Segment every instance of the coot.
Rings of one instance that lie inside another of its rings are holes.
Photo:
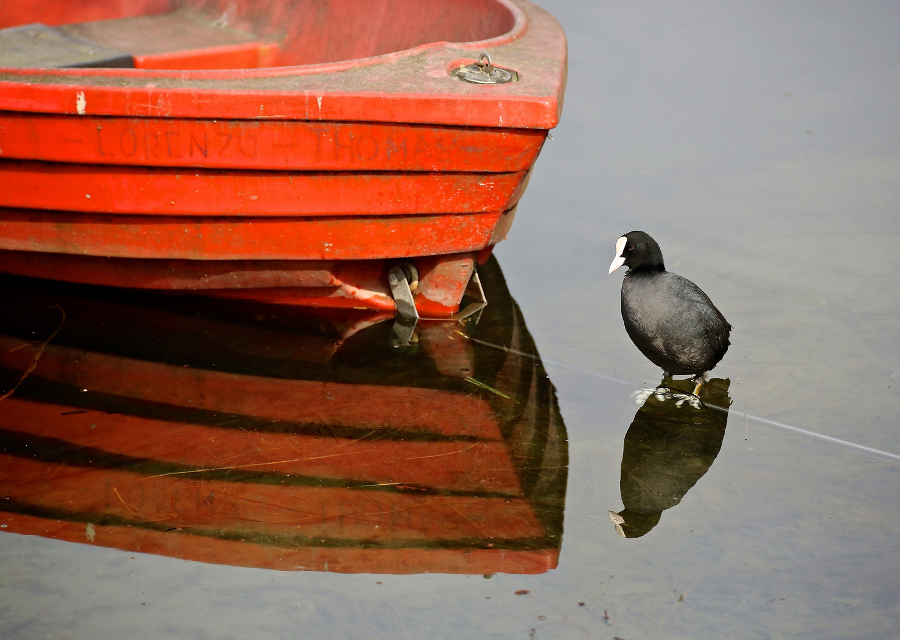
[[[623,280],[621,295],[621,312],[628,335],[641,352],[668,375],[677,374],[689,374],[700,377],[715,366],[724,356],[729,346],[730,325],[704,292],[691,281],[665,270],[662,253],[656,241],[645,232],[632,231],[619,238],[616,243],[616,256],[609,268],[610,274],[624,264],[629,268]]]

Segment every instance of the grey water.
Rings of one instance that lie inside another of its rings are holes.
[[[84,533],[78,542],[48,535],[0,534],[0,636],[7,638],[474,638],[699,639],[888,638],[900,636],[900,480],[898,422],[900,371],[900,142],[899,5],[891,2],[804,1],[743,3],[540,1],[564,25],[569,41],[569,75],[562,122],[542,151],[509,237],[496,248],[506,311],[453,339],[466,343],[448,362],[476,363],[470,374],[448,373],[424,347],[412,355],[412,386],[479,401],[513,451],[538,452],[512,459],[507,470],[523,486],[522,523],[464,536],[421,521],[400,541],[385,538],[364,557],[341,555],[343,531],[326,528],[307,534],[302,543],[317,551],[303,560],[338,559],[313,571],[282,571],[282,557],[257,558],[261,543],[298,542],[283,531],[256,532],[262,541],[225,535],[230,561],[217,563],[191,545],[161,554],[87,543],[105,529],[63,511],[15,512],[18,524],[0,522],[7,531],[33,517]],[[633,228],[647,231],[661,244],[667,267],[699,284],[734,327],[731,350],[711,374],[710,413],[646,395],[662,375],[627,339],[619,313],[621,271],[607,276],[616,238]],[[504,489],[460,484],[462,476],[426,485],[383,480],[391,509],[405,500],[436,509],[446,502],[470,518],[489,518]],[[240,353],[213,363],[199,345],[222,326],[200,324],[183,362],[155,344],[116,357],[238,375],[294,379],[301,374],[264,349],[253,354],[265,370],[244,370]],[[21,393],[96,414],[116,413],[137,420],[159,417],[157,404],[144,398],[93,405],[56,385],[22,386]],[[419,435],[402,447],[477,446],[489,437]],[[207,478],[238,491],[272,489],[270,479],[224,474]],[[202,429],[231,429],[231,414],[195,411],[188,422]],[[57,444],[36,437],[15,440],[20,452],[35,446],[41,461],[57,460]],[[246,329],[260,347],[286,344],[282,326]],[[337,363],[340,384],[374,382],[353,377],[358,350]],[[267,423],[238,432],[269,441],[280,433]],[[61,348],[89,347],[90,337],[60,333]],[[385,377],[405,381],[406,369],[385,356]],[[140,535],[167,534],[168,524],[148,522]],[[300,433],[309,438],[348,438],[348,431]],[[104,521],[112,529],[129,515],[108,492],[119,519]],[[159,462],[152,475],[179,472]],[[284,487],[305,490],[283,472]]]

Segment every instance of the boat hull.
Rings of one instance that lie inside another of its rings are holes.
[[[474,269],[506,235],[548,131],[558,122],[565,83],[566,51],[563,31],[552,17],[525,0],[448,0],[447,6],[481,14],[477,27],[444,16],[444,36],[467,34],[472,41],[436,42],[434,3],[406,7],[403,19],[422,22],[380,31],[369,47],[302,49],[299,39],[317,37],[293,18],[285,38],[264,21],[288,20],[279,4],[153,1],[124,4],[119,16],[97,3],[94,12],[73,5],[66,16],[44,6],[0,11],[0,27],[25,23],[39,14],[70,37],[91,38],[111,52],[125,50],[134,68],[0,68],[0,270],[16,274],[111,286],[159,289],[300,305],[395,309],[387,274],[397,264],[412,265],[421,277],[413,300],[421,317],[447,317],[455,313]],[[483,86],[459,81],[455,70],[474,61],[482,50],[516,73],[517,82]],[[345,38],[346,21],[367,11],[392,12],[398,3],[382,0],[383,8],[347,0],[326,3],[336,41]],[[203,32],[168,42],[183,24],[201,24]],[[230,30],[221,29],[221,11],[229,11]],[[292,5],[300,15],[311,3],[299,0]]]

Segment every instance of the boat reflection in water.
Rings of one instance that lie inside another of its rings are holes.
[[[16,305],[0,322],[0,425],[0,530],[206,562],[287,570],[390,573],[541,573],[556,566],[561,542],[567,469],[567,442],[554,391],[495,259],[480,271],[489,303],[477,321],[419,323],[408,347],[391,347],[393,319],[375,315],[301,315],[293,308],[227,305],[223,301],[149,296],[6,278],[0,282],[3,298]]]
[[[713,379],[705,383],[700,392],[702,403],[686,401],[685,394],[692,392],[693,381],[667,379],[662,383],[674,392],[667,397],[650,394],[636,414],[625,436],[621,471],[620,488],[624,511],[610,513],[617,530],[623,537],[634,538],[645,535],[659,522],[662,512],[680,503],[684,496],[709,469],[719,452],[723,441],[731,400],[728,394],[730,379]]]

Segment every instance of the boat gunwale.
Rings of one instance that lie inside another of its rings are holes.
[[[242,69],[210,69],[194,70],[85,67],[63,68],[27,67],[22,68],[0,67],[0,87],[3,74],[30,76],[38,72],[42,75],[77,78],[92,77],[133,77],[138,79],[161,78],[176,78],[180,80],[207,79],[240,79],[294,77],[298,75],[312,75],[330,73],[394,62],[402,58],[410,57],[430,51],[449,47],[465,50],[475,50],[494,47],[515,41],[522,37],[528,29],[529,20],[524,11],[511,0],[489,0],[509,10],[513,17],[513,27],[506,32],[488,39],[461,42],[441,41],[426,43],[409,48],[372,56],[312,64]]]
[[[274,67],[265,69],[184,71],[87,69],[0,69],[0,111],[77,115],[252,120],[268,119],[349,122],[385,122],[539,129],[551,129],[559,123],[566,80],[567,55],[565,33],[553,16],[528,0],[494,0],[515,13],[516,24],[508,33],[491,39],[461,43],[438,42],[368,58],[293,67]],[[517,69],[520,81],[494,85],[477,85],[451,79],[453,69],[475,61],[477,50],[490,50],[498,67]]]

